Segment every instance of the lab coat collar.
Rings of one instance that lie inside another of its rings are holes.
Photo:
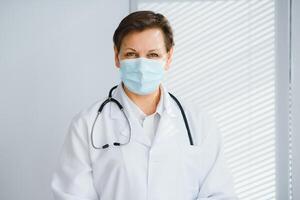
[[[178,116],[178,112],[176,106],[176,105],[173,99],[171,99],[170,95],[168,93],[167,89],[163,83],[161,83],[160,86],[162,90],[164,97],[163,105],[164,109],[164,113],[165,112],[171,117],[176,117]],[[121,96],[121,90],[123,90],[122,86],[122,82],[120,82],[117,87],[113,92],[112,97],[118,101],[123,105],[124,105],[124,103]],[[110,116],[112,119],[116,119],[120,117],[124,117],[117,106],[110,104]]]
[[[178,115],[179,109],[175,107],[177,105],[167,92],[166,88],[161,84],[162,91],[165,98],[163,102],[163,113],[157,128],[156,135],[152,143],[149,137],[144,134],[139,133],[143,132],[142,127],[135,125],[137,121],[135,121],[125,107],[124,112],[128,118],[131,124],[131,137],[130,134],[130,129],[127,127],[128,123],[124,120],[124,116],[118,107],[114,103],[110,103],[110,117],[116,121],[116,126],[119,131],[121,137],[125,137],[126,142],[129,136],[133,140],[148,147],[150,147],[155,143],[167,142],[168,143],[171,136],[173,135],[177,135],[178,129],[177,131],[176,123],[172,123],[172,119],[175,119]],[[124,105],[121,94],[122,84],[120,83],[115,90],[111,96],[118,101],[123,105]]]
[[[124,83],[122,83],[121,92],[121,96],[124,103],[123,106],[129,109],[127,110],[130,111],[138,120],[140,124],[147,116],[132,100],[128,97],[124,90]],[[152,114],[158,114],[161,116],[164,109],[163,106],[163,102],[164,96],[162,92],[160,93],[162,94],[160,97],[159,102],[156,109],[155,113]],[[160,90],[162,91],[162,89],[160,86]]]

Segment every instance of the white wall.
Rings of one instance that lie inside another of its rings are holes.
[[[129,6],[128,1],[120,0],[89,0],[85,1],[75,0],[30,0],[26,1],[16,0],[0,0],[0,7],[0,135],[0,200],[47,200],[52,199],[50,187],[50,181],[62,143],[72,116],[95,101],[107,94],[109,88],[119,80],[118,72],[113,63],[112,34],[122,18],[128,14]]]

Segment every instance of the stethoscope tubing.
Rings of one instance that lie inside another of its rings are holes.
[[[124,109],[120,102],[112,97],[112,93],[114,89],[116,89],[118,85],[116,85],[110,89],[108,97],[100,106],[97,112],[97,114],[93,123],[91,131],[91,143],[93,148],[96,149],[105,149],[109,147],[109,144],[106,144],[100,147],[98,147],[94,144],[93,135],[94,131],[94,127],[97,121],[97,120],[103,109],[106,104],[111,102],[116,104],[125,117],[130,129],[129,132],[130,133],[129,140],[125,143],[114,142],[113,145],[115,146],[119,146],[129,144],[131,139],[131,125],[129,120],[127,116],[124,111]],[[181,104],[177,98],[172,94],[169,92],[168,91],[169,94],[176,103],[180,109],[184,122],[187,132],[190,144],[190,145],[194,145],[193,140],[189,126],[189,124],[183,108]]]

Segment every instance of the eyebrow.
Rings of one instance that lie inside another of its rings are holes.
[[[135,51],[137,51],[135,49],[131,48],[127,48],[125,49],[129,49]]]
[[[149,51],[149,52],[156,51],[156,50],[159,51],[159,49],[152,49],[150,50]],[[135,49],[131,48],[127,48],[125,49],[129,49],[135,51],[137,51]]]
[[[156,51],[156,50],[159,51],[159,49],[151,49],[153,50],[149,50],[149,52]]]

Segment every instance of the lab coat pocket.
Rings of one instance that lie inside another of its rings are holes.
[[[182,152],[181,157],[182,155],[182,163],[184,179],[185,188],[186,188],[187,199],[191,200],[196,199],[200,188],[201,174],[201,163],[203,159],[203,150],[201,146],[191,145],[182,145],[181,148]]]

